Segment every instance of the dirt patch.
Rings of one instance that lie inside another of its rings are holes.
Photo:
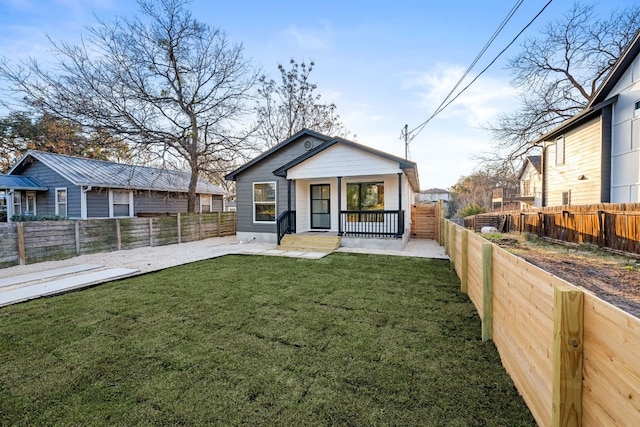
[[[588,247],[569,247],[522,235],[488,235],[491,241],[512,253],[545,270],[575,285],[583,287],[608,302],[635,316],[640,318],[640,261],[630,257],[614,255],[600,249]]]

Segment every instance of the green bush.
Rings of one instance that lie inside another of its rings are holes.
[[[40,221],[60,221],[68,219],[62,216],[54,215],[15,215],[10,218],[14,222]]]
[[[474,205],[468,205],[463,208],[459,210],[459,215],[464,218],[465,217],[474,215],[487,212],[485,211],[487,210],[476,203],[472,204]]]

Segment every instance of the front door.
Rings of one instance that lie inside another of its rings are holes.
[[[328,184],[310,185],[311,201],[311,229],[330,229],[331,225],[330,220],[330,185]]]

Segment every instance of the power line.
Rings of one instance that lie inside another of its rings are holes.
[[[494,33],[489,40],[484,46],[480,52],[476,57],[444,99],[441,104],[435,109],[436,113],[447,101],[477,63],[487,50],[495,39],[510,20],[521,5],[524,0],[518,0],[511,10]]]
[[[528,29],[533,23],[544,11],[551,3],[554,0],[549,0],[543,7],[527,24],[523,29],[518,32],[516,36],[512,39],[506,47],[500,51],[488,65],[466,86],[452,99],[447,102],[447,100],[460,83],[460,80],[454,88],[440,105],[429,118],[406,134],[405,139],[411,140],[416,137],[428,123],[453,102],[463,93],[485,72],[497,61],[502,54],[512,46],[522,33]]]

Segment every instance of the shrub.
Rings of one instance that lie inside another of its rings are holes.
[[[10,218],[14,222],[40,221],[60,221],[68,219],[62,216],[54,215],[15,215]]]
[[[463,208],[459,210],[459,215],[464,218],[465,217],[474,215],[487,212],[485,211],[487,210],[476,203],[472,204],[474,205],[468,205]]]

